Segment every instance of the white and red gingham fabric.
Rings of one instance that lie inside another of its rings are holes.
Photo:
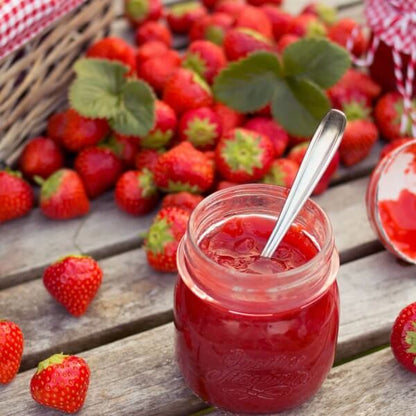
[[[76,7],[86,0],[0,0],[0,59],[11,53],[45,29],[56,20]]]

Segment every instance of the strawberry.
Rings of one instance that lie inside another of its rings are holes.
[[[411,122],[408,120],[405,131],[402,133],[400,129],[402,116],[404,111],[403,98],[398,92],[391,92],[382,96],[375,106],[374,113],[375,120],[382,135],[386,140],[391,141],[403,137],[407,137],[411,136]],[[412,107],[414,112],[416,105],[413,101]]]
[[[173,6],[167,11],[166,19],[169,26],[171,30],[175,33],[180,34],[184,34],[189,32],[193,23],[207,15],[207,9],[203,5],[198,2],[194,1],[188,1],[190,2],[180,3]]]
[[[68,150],[72,152],[78,152],[86,147],[95,145],[107,135],[109,129],[107,121],[102,119],[90,119],[82,116],[72,109],[67,110],[67,122],[62,137],[62,145]]]
[[[155,181],[158,187],[167,192],[172,192],[187,191],[193,193],[202,193],[208,190],[212,186],[214,177],[214,170],[208,158],[201,152],[195,149],[190,142],[183,142],[159,157],[155,170]]]
[[[42,405],[56,409],[66,413],[75,413],[82,408],[85,400],[89,385],[90,371],[88,364],[80,357],[61,354],[56,354],[39,363],[37,370],[31,380],[30,386],[31,394],[34,400]]]
[[[225,36],[223,46],[227,59],[231,61],[237,60],[246,56],[253,52],[261,50],[269,51],[273,51],[273,45],[270,40],[259,33],[247,28],[237,28],[229,30]]]
[[[122,173],[123,167],[121,160],[116,155],[113,151],[104,145],[99,146],[101,147],[90,147],[80,152],[76,158],[74,164],[75,169],[82,179],[87,193],[89,197],[94,198],[100,195],[113,187]]]
[[[347,70],[343,77],[340,79],[339,84],[343,85],[346,89],[355,89],[359,91],[371,101],[375,99],[380,95],[381,91],[381,87],[367,74],[363,72],[352,68]]]
[[[135,158],[139,148],[139,138],[132,136],[128,136],[118,133],[114,131],[105,141],[100,144],[101,147],[105,147],[113,151],[116,156],[120,159],[124,168],[127,169],[133,168],[135,165]]]
[[[290,188],[293,183],[299,168],[299,165],[295,162],[289,159],[285,158],[278,158],[273,161],[268,171],[261,181],[264,183],[282,186]]]
[[[108,37],[97,41],[86,51],[86,56],[90,58],[97,58],[106,59],[112,61],[117,61],[127,66],[130,70],[128,75],[133,75],[136,71],[136,65],[135,52],[134,48],[121,38],[113,37]]]
[[[159,22],[149,21],[138,27],[135,33],[135,40],[137,45],[141,45],[147,42],[152,41],[159,41],[165,44],[169,49],[172,45],[172,36],[169,30],[166,26]]]
[[[144,247],[147,255],[148,262],[154,269],[165,272],[173,272],[177,271],[176,260],[176,255],[179,242],[185,233],[190,213],[189,211],[176,207],[167,207],[161,209],[154,219],[145,239]]]
[[[253,6],[247,5],[241,11],[236,19],[235,26],[237,28],[243,28],[252,30],[260,34],[268,39],[273,39],[273,34],[272,25],[270,20],[265,12],[261,9]]]
[[[127,18],[133,26],[137,26],[147,21],[155,21],[159,19],[162,15],[162,4],[160,0],[124,0],[125,9],[125,13]]]
[[[279,6],[282,4],[283,0],[248,0],[248,3],[253,6],[260,7],[264,5],[268,5]]]
[[[291,23],[293,19],[292,15],[271,4],[267,4],[263,6],[262,5],[262,9],[265,13],[269,19],[272,25],[272,29],[274,38],[277,41],[284,35],[288,33],[290,29]]]
[[[23,354],[24,340],[23,334],[18,325],[13,322],[4,320],[0,320],[0,384],[8,384],[13,380],[17,373],[20,366],[22,355]]]
[[[169,51],[169,47],[164,43],[158,40],[152,40],[148,41],[139,46],[137,50],[136,57],[137,68],[139,68],[142,63],[148,59],[162,56]]]
[[[216,170],[215,159],[215,150],[208,150],[203,152],[206,157],[211,165],[214,172],[214,174]]]
[[[21,178],[21,173],[7,170],[5,171],[0,171],[0,223],[21,217],[27,215],[33,207],[34,199],[33,190],[26,181]]]
[[[316,16],[308,14],[305,14],[294,17],[290,25],[288,33],[301,37],[307,36],[308,37],[323,36],[327,36],[327,30],[325,26],[320,22]]]
[[[380,153],[380,160],[397,148],[408,142],[412,140],[414,140],[415,139],[410,137],[408,138],[402,138],[396,139],[385,145],[382,149]]]
[[[334,42],[344,47],[346,47],[348,41],[351,37],[354,29],[358,30],[357,36],[355,38],[353,43],[352,52],[355,56],[361,56],[367,49],[368,43],[366,38],[362,30],[358,28],[359,24],[352,19],[348,18],[344,18],[339,20],[329,28],[328,35],[329,39]]]
[[[218,12],[226,14],[232,17],[234,22],[237,18],[241,12],[246,6],[246,4],[245,0],[221,0],[216,4],[215,9],[215,11]]]
[[[232,26],[234,22],[233,17],[224,13],[216,12],[211,15],[205,16],[193,23],[189,35],[190,41],[201,40],[207,40],[212,42],[218,45],[222,45],[225,34]]]
[[[168,50],[165,54],[148,59],[141,64],[138,69],[138,77],[144,80],[152,86],[156,93],[161,94],[168,81],[180,66],[181,58],[178,52],[173,50]]]
[[[216,165],[218,170],[225,179],[232,182],[241,183],[255,181],[262,178],[270,168],[275,154],[273,142],[267,136],[248,130],[241,128],[232,129],[222,137],[219,142],[216,149]]]
[[[223,133],[224,134],[233,129],[244,124],[245,118],[244,114],[239,113],[236,111],[219,102],[214,104],[213,109],[214,111],[220,119]]]
[[[53,114],[48,120],[47,129],[47,137],[51,138],[57,145],[62,145],[62,138],[66,127],[67,119],[67,111],[57,113]]]
[[[336,19],[336,9],[323,3],[319,2],[312,2],[305,6],[301,14],[308,14],[316,16],[321,22],[327,25],[331,25],[335,23]]]
[[[140,143],[143,148],[159,149],[168,145],[175,133],[177,125],[177,118],[175,113],[171,107],[163,101],[157,100],[155,104],[155,124],[154,126],[147,136],[140,138]]]
[[[340,155],[338,150],[334,156],[315,188],[312,195],[318,195],[324,192],[328,187],[331,179],[337,171],[339,165],[340,159]],[[308,141],[297,145],[291,149],[287,157],[291,160],[295,162],[299,165],[301,164],[305,154],[309,145]]]
[[[131,170],[124,173],[117,182],[115,190],[115,200],[119,208],[132,215],[142,215],[147,213],[153,209],[157,203],[159,198],[157,188],[154,182],[154,176],[152,172],[146,168],[140,171],[135,171]]]
[[[60,259],[46,268],[43,274],[43,282],[45,287],[50,294],[56,301],[64,306],[72,316],[79,317],[85,313],[91,302],[94,298],[101,284],[103,273],[97,262],[92,257],[81,255],[70,255]]]
[[[45,137],[36,137],[26,144],[19,159],[19,167],[23,174],[29,179],[33,180],[34,175],[45,179],[63,166],[64,158],[60,149],[53,140]]]
[[[68,169],[60,169],[50,176],[47,180],[42,183],[40,198],[40,207],[44,215],[52,219],[69,219],[85,215],[89,212],[89,203],[84,186],[80,177],[75,171]]]
[[[199,107],[201,108],[189,110],[182,115],[179,123],[178,132],[180,140],[183,141],[187,140],[192,143],[194,147],[202,150],[213,149],[221,136],[222,132],[221,121],[215,112],[211,108],[205,107]]]
[[[271,118],[267,117],[254,117],[245,123],[243,127],[246,129],[262,134],[268,137],[272,142],[274,146],[275,152],[275,157],[280,157],[285,151],[288,145],[289,137],[285,130],[275,121]]]
[[[158,150],[150,149],[143,149],[136,154],[135,161],[135,168],[138,170],[142,170],[146,168],[152,172],[154,172],[157,165],[158,159],[160,155],[159,151]]]
[[[412,372],[416,372],[416,303],[412,303],[401,310],[393,325],[390,337],[390,342],[392,351],[396,359],[403,367]]]
[[[282,54],[283,52],[286,48],[287,47],[293,43],[294,43],[301,39],[301,37],[288,33],[290,34],[284,34],[284,35],[280,37],[279,41],[277,42],[276,49],[278,53]]]
[[[221,180],[223,181],[219,181],[216,187],[216,191],[228,188],[239,185],[240,184],[232,182]]]
[[[163,100],[179,115],[188,110],[205,106],[210,106],[213,102],[213,98],[211,90],[204,80],[200,78],[197,74],[189,70],[180,67],[173,75],[166,84],[163,93]]]
[[[215,77],[226,65],[227,61],[223,49],[217,45],[209,41],[203,40],[199,40],[191,43],[188,48],[183,58],[182,65],[185,68],[192,70],[202,77],[210,84],[212,84]]]
[[[162,201],[162,208],[173,207],[177,207],[186,211],[192,211],[204,198],[200,195],[192,194],[188,192],[183,191],[183,192],[169,194],[164,197]]]

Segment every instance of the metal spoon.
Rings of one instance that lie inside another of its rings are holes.
[[[261,254],[262,257],[270,258],[277,248],[306,201],[309,197],[328,166],[340,144],[346,125],[346,117],[341,111],[335,110],[330,110],[322,120],[319,125],[309,145],[291,189],[286,200],[281,213],[269,238]]]

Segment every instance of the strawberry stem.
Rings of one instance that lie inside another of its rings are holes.
[[[42,361],[38,364],[37,370],[37,374],[38,374],[49,367],[49,366],[54,365],[60,364],[70,355],[65,355],[62,353],[58,354],[53,355],[47,359]]]

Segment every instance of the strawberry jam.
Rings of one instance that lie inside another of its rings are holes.
[[[339,300],[335,276],[339,266],[338,257],[333,242],[332,231],[325,215],[313,202],[309,201],[271,259],[262,258],[260,254],[270,234],[286,194],[284,188],[267,185],[243,185],[218,192],[202,201],[192,214],[188,230],[178,250],[178,263],[179,275],[175,291],[176,354],[179,366],[186,382],[200,398],[218,407],[229,411],[253,414],[278,412],[299,405],[310,398],[320,387],[333,363],[339,320]]]

